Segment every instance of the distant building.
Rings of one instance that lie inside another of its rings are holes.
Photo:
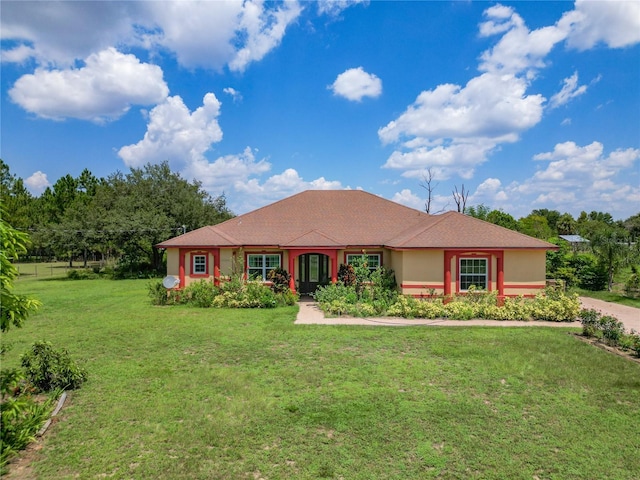
[[[574,252],[579,251],[584,251],[588,249],[589,245],[589,240],[584,238],[579,235],[559,235],[559,238],[565,241],[570,244]]]

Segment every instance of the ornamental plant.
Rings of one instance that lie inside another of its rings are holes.
[[[40,341],[33,344],[30,350],[21,356],[21,365],[25,370],[26,378],[34,387],[43,392],[50,392],[57,389],[78,389],[86,380],[88,375],[87,371],[73,360],[66,349],[55,349],[51,343],[46,341]]]

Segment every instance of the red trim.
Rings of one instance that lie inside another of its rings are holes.
[[[191,251],[190,254],[190,278],[206,278],[210,276],[209,271],[209,252],[205,251]],[[205,273],[194,273],[195,267],[194,260],[195,262],[195,257],[205,257]]]
[[[184,288],[186,284],[185,271],[185,262],[186,250],[184,249],[179,249],[179,288]]]
[[[483,249],[479,250],[455,248],[444,250],[444,295],[447,296],[451,295],[451,284],[452,280],[451,263],[451,259],[456,259],[456,277],[455,282],[456,293],[460,293],[460,258],[486,258],[488,263],[487,280],[489,292],[492,290],[492,259],[496,257],[496,267],[497,271],[496,278],[496,287],[499,296],[504,295],[504,250]]]
[[[452,276],[451,267],[452,259],[456,257],[455,252],[445,250],[444,255],[444,296],[450,296],[452,292],[451,293],[451,288]]]
[[[496,277],[497,289],[500,295],[504,295],[504,252],[496,253],[496,255],[497,279]]]
[[[460,264],[461,260],[474,259],[485,259],[487,262],[487,272],[486,276],[487,286],[487,291],[492,291],[492,284],[491,280],[492,276],[492,257],[485,254],[476,254],[474,253],[466,255],[461,255],[457,256],[456,261],[457,265],[456,278],[456,293],[463,293],[468,290],[460,290],[460,275],[461,277],[460,269],[461,271]]]
[[[506,289],[543,289],[547,286],[545,285],[541,285],[521,284],[508,284],[503,286]]]
[[[289,272],[291,275],[290,288],[295,294],[295,260],[300,256],[306,254],[320,254],[328,256],[331,262],[331,267],[332,283],[337,283],[338,249],[331,249],[323,248],[317,249],[311,248],[310,248],[288,250],[289,258]]]
[[[444,289],[444,285],[442,284],[407,284],[401,283],[400,287],[403,289]]]
[[[210,278],[211,276],[210,255],[213,256],[213,280],[215,285],[219,285],[220,279],[220,248],[210,248],[206,249],[200,248],[179,248],[179,277],[180,281],[179,288],[184,288],[186,285],[186,260],[187,254],[189,254],[190,270],[189,278]],[[198,255],[205,256],[206,260],[205,264],[206,274],[193,274],[193,257]]]

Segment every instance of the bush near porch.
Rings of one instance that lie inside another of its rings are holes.
[[[503,305],[498,306],[497,292],[489,292],[472,289],[466,294],[445,298],[436,298],[420,299],[410,296],[397,294],[383,299],[373,293],[377,289],[373,286],[365,288],[362,295],[358,296],[354,288],[340,283],[320,288],[315,296],[321,309],[328,315],[344,315],[364,317],[373,316],[392,316],[408,318],[446,318],[458,320],[467,320],[477,318],[499,320],[519,320],[574,321],[580,312],[580,304],[577,294],[567,294],[555,288],[548,288],[532,299],[520,297],[504,299]]]
[[[209,281],[203,280],[195,282],[180,290],[167,290],[160,281],[153,282],[148,285],[148,293],[154,305],[171,305],[184,304],[204,308],[212,307],[225,308],[274,308],[280,306],[291,306],[297,302],[298,296],[286,288],[282,288],[279,282],[273,281],[271,285],[252,281],[245,281],[239,276],[234,276],[228,281],[222,282],[219,287]]]

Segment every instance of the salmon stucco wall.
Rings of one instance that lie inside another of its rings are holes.
[[[179,250],[176,248],[171,248],[166,250],[167,260],[167,275],[172,275],[178,277],[179,275]]]
[[[504,293],[509,296],[526,295],[534,295],[540,292],[546,285],[546,252],[541,250],[512,250],[504,252]]]
[[[396,270],[396,279],[400,287],[402,293],[415,296],[427,296],[433,294],[442,294],[444,290],[444,252],[441,250],[406,250],[401,252],[394,252],[401,255],[401,261],[399,262],[394,260],[394,264],[401,263],[400,275]]]

